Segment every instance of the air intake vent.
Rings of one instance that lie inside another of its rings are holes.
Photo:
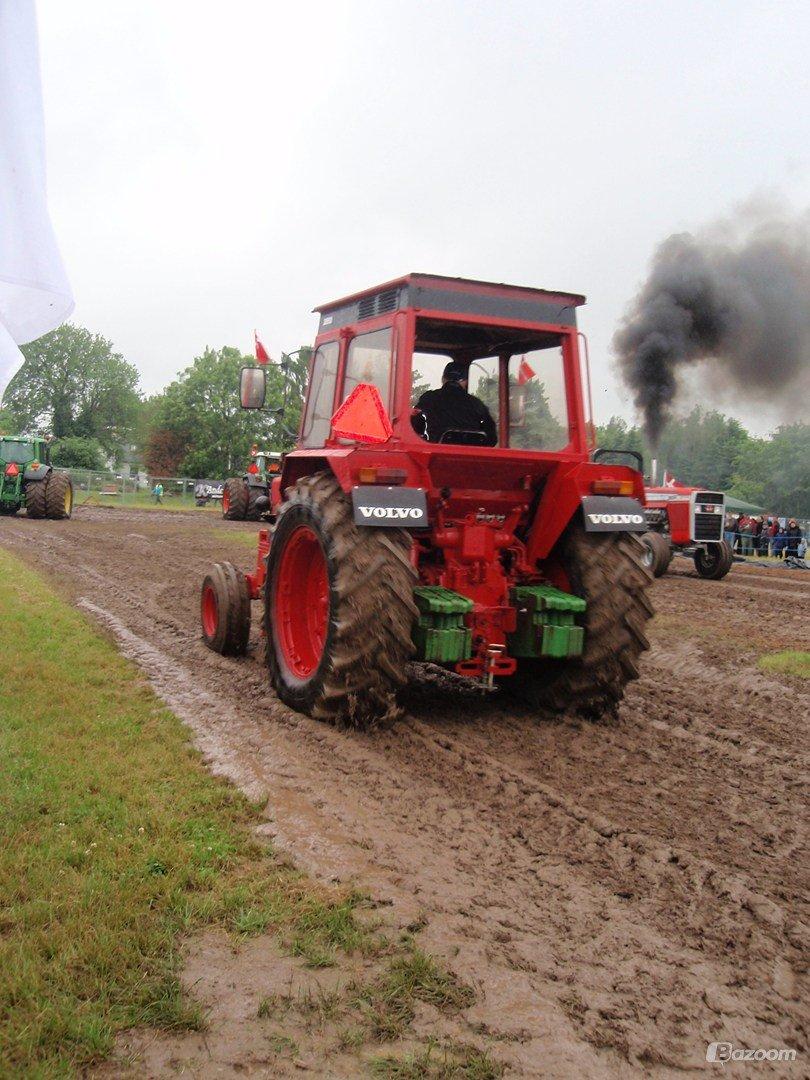
[[[363,320],[395,310],[397,306],[398,294],[398,289],[391,289],[371,296],[363,297],[358,303],[358,319]]]

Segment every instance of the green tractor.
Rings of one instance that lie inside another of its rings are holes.
[[[67,473],[54,471],[50,461],[50,448],[48,440],[36,437],[0,435],[0,515],[14,515],[24,506],[29,518],[70,519],[73,509],[73,491],[71,479]]]
[[[281,453],[260,450],[254,445],[251,450],[251,461],[244,476],[230,478],[226,480],[223,492],[222,507],[223,518],[227,520],[259,520],[270,507],[269,489],[273,478],[280,475],[282,455]]]

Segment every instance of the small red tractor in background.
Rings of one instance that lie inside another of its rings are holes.
[[[273,478],[281,473],[281,453],[260,450],[254,445],[251,449],[251,461],[242,477],[227,478],[223,491],[222,502],[222,515],[225,520],[259,520],[270,508],[270,484]]]
[[[363,726],[397,714],[396,693],[407,680],[409,660],[427,661],[504,692],[533,708],[554,708],[596,717],[615,711],[646,647],[651,575],[642,564],[643,480],[638,469],[592,460],[576,322],[579,295],[423,274],[413,274],[317,308],[320,318],[296,450],[287,453],[270,489],[270,528],[260,530],[255,570],[247,575],[229,563],[218,563],[202,583],[201,630],[207,646],[223,654],[244,655],[248,646],[251,601],[260,601],[270,679],[281,700],[298,711],[329,721]],[[488,434],[466,420],[430,440],[423,392],[442,383],[449,365],[489,412]],[[261,366],[242,369],[242,407],[261,408],[265,399],[266,373]]]
[[[732,551],[724,539],[725,497],[723,493],[682,485],[675,482],[658,487],[646,487],[645,492],[645,516],[648,528],[641,538],[646,550],[644,561],[656,578],[662,576],[667,570],[677,550],[692,555],[697,572],[703,578],[718,580],[726,576],[733,563]]]

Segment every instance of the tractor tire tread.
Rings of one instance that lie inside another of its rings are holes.
[[[47,477],[42,480],[37,480],[29,481],[25,487],[25,501],[27,516],[34,519],[43,519],[47,517],[47,505],[46,496],[48,479]]]
[[[587,599],[585,618],[585,644],[582,657],[566,660],[519,661],[518,672],[503,682],[506,693],[530,706],[577,714],[590,718],[610,718],[616,713],[628,682],[638,677],[640,655],[650,647],[644,631],[653,610],[648,594],[653,574],[642,565],[643,546],[634,534],[610,533],[587,533],[576,522],[569,529],[563,541],[562,556],[571,572],[573,590]]]
[[[245,575],[229,562],[215,563],[203,582],[202,593],[210,585],[216,594],[218,614],[217,626],[214,635],[209,639],[203,633],[203,638],[207,646],[219,654],[229,656],[241,656],[246,655],[250,630],[250,593]]]
[[[297,507],[305,507],[320,524],[328,547],[329,560],[334,567],[331,653],[315,691],[307,701],[287,688],[273,655],[269,597],[273,552],[271,548],[265,616],[268,645],[268,659],[274,686],[285,703],[331,723],[364,728],[395,719],[401,711],[396,701],[396,689],[405,683],[407,664],[413,655],[412,628],[418,613],[412,596],[417,574],[410,561],[411,537],[405,530],[358,527],[354,521],[350,502],[331,472],[319,472],[303,479],[288,492],[277,519],[275,531],[282,525],[285,516]]]
[[[72,483],[68,473],[52,472],[45,482],[46,489],[45,493],[46,515],[49,519],[58,520],[69,518],[72,512]],[[71,511],[65,511],[65,498],[69,490],[71,494]]]
[[[227,511],[223,511],[223,519],[228,520],[244,520],[247,514],[248,504],[248,486],[241,477],[231,477],[226,480],[225,485],[230,500]]]

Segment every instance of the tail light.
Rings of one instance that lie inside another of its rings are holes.
[[[604,479],[600,480],[594,480],[591,485],[591,489],[594,494],[614,496],[622,495],[623,496],[632,495],[634,488],[632,480],[623,480]]]
[[[403,485],[407,480],[407,472],[403,469],[388,467],[361,467],[358,471],[358,479],[361,484],[378,485]]]

